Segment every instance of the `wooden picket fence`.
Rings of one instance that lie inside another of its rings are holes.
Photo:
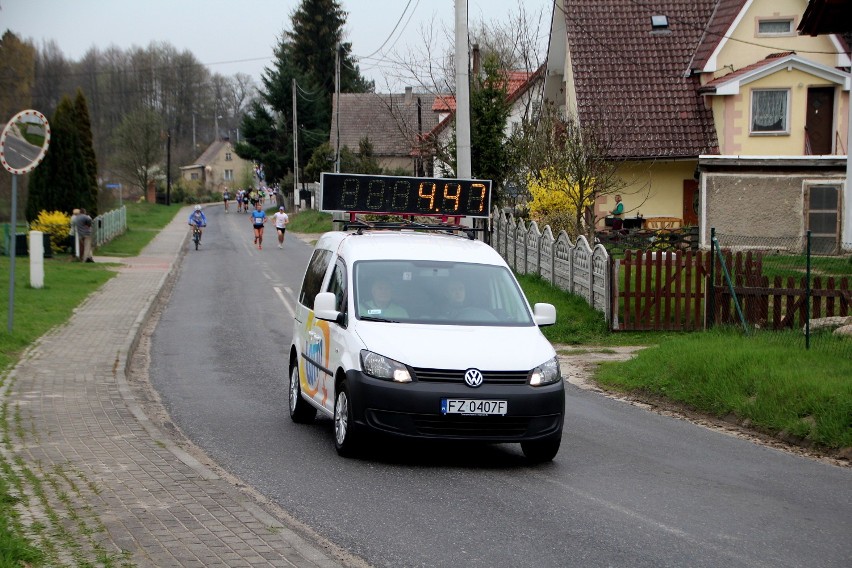
[[[615,330],[696,330],[704,328],[704,302],[709,252],[703,251],[681,250],[671,252],[631,250],[625,252],[625,259],[614,262],[614,301],[613,312],[619,316],[613,320]],[[623,280],[620,274],[623,266]]]
[[[719,272],[720,265],[717,259],[714,290],[715,296],[714,323],[739,324],[739,317],[734,299],[735,295],[746,322],[755,327],[777,330],[803,327],[808,319],[807,304],[808,290],[805,276],[797,278],[776,276],[771,280],[762,274],[762,255],[750,253],[738,253],[733,259],[729,251],[724,254],[733,282],[733,295],[730,287]],[[840,278],[815,276],[812,280],[810,291],[810,319],[837,316],[849,316],[852,312],[852,294],[847,277]]]
[[[614,261],[613,270],[613,328],[620,330],[664,330],[683,331],[703,329],[707,326],[707,288],[710,272],[710,253],[706,251],[627,251],[623,260]],[[769,278],[763,274],[761,253],[724,251],[723,257],[733,284],[733,295],[717,257],[713,272],[713,312],[709,324],[740,324],[739,312],[750,326],[773,329],[803,327],[807,317],[807,283],[805,278]],[[852,315],[852,294],[848,278],[814,277],[811,286],[811,318]],[[734,303],[734,294],[739,304],[739,311]]]

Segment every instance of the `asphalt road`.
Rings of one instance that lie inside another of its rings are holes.
[[[331,541],[376,566],[532,566],[849,567],[852,550],[852,470],[785,453],[567,385],[567,412],[562,450],[552,464],[528,467],[518,446],[438,445],[388,442],[379,444],[360,459],[342,459],[334,452],[331,421],[321,419],[308,426],[291,423],[287,410],[287,354],[292,328],[292,310],[311,247],[288,235],[284,251],[276,248],[274,232],[267,227],[264,251],[253,248],[250,222],[245,214],[222,214],[221,207],[206,210],[210,221],[199,251],[190,250],[152,339],[150,377],[174,423],[219,465]]]

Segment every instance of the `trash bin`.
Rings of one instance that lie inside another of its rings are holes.
[[[28,239],[28,235],[25,233],[17,233],[15,242],[16,250],[16,256],[28,256],[29,252]],[[50,235],[44,232],[42,235],[43,242],[44,256],[46,258],[53,258],[52,250],[50,240]]]

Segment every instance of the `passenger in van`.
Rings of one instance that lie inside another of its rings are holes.
[[[408,313],[403,307],[393,302],[393,288],[388,280],[382,279],[376,279],[371,286],[371,298],[361,304],[360,315],[365,316],[388,318],[408,318]]]

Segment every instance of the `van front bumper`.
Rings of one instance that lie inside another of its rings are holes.
[[[353,417],[358,426],[377,432],[412,438],[475,441],[502,443],[529,441],[557,435],[562,431],[565,406],[565,394],[563,381],[540,387],[533,387],[527,384],[485,384],[475,389],[459,383],[412,382],[403,384],[374,378],[357,371],[349,371],[346,375],[349,386]],[[477,415],[445,414],[441,411],[443,399],[505,400],[508,409],[505,415]]]

